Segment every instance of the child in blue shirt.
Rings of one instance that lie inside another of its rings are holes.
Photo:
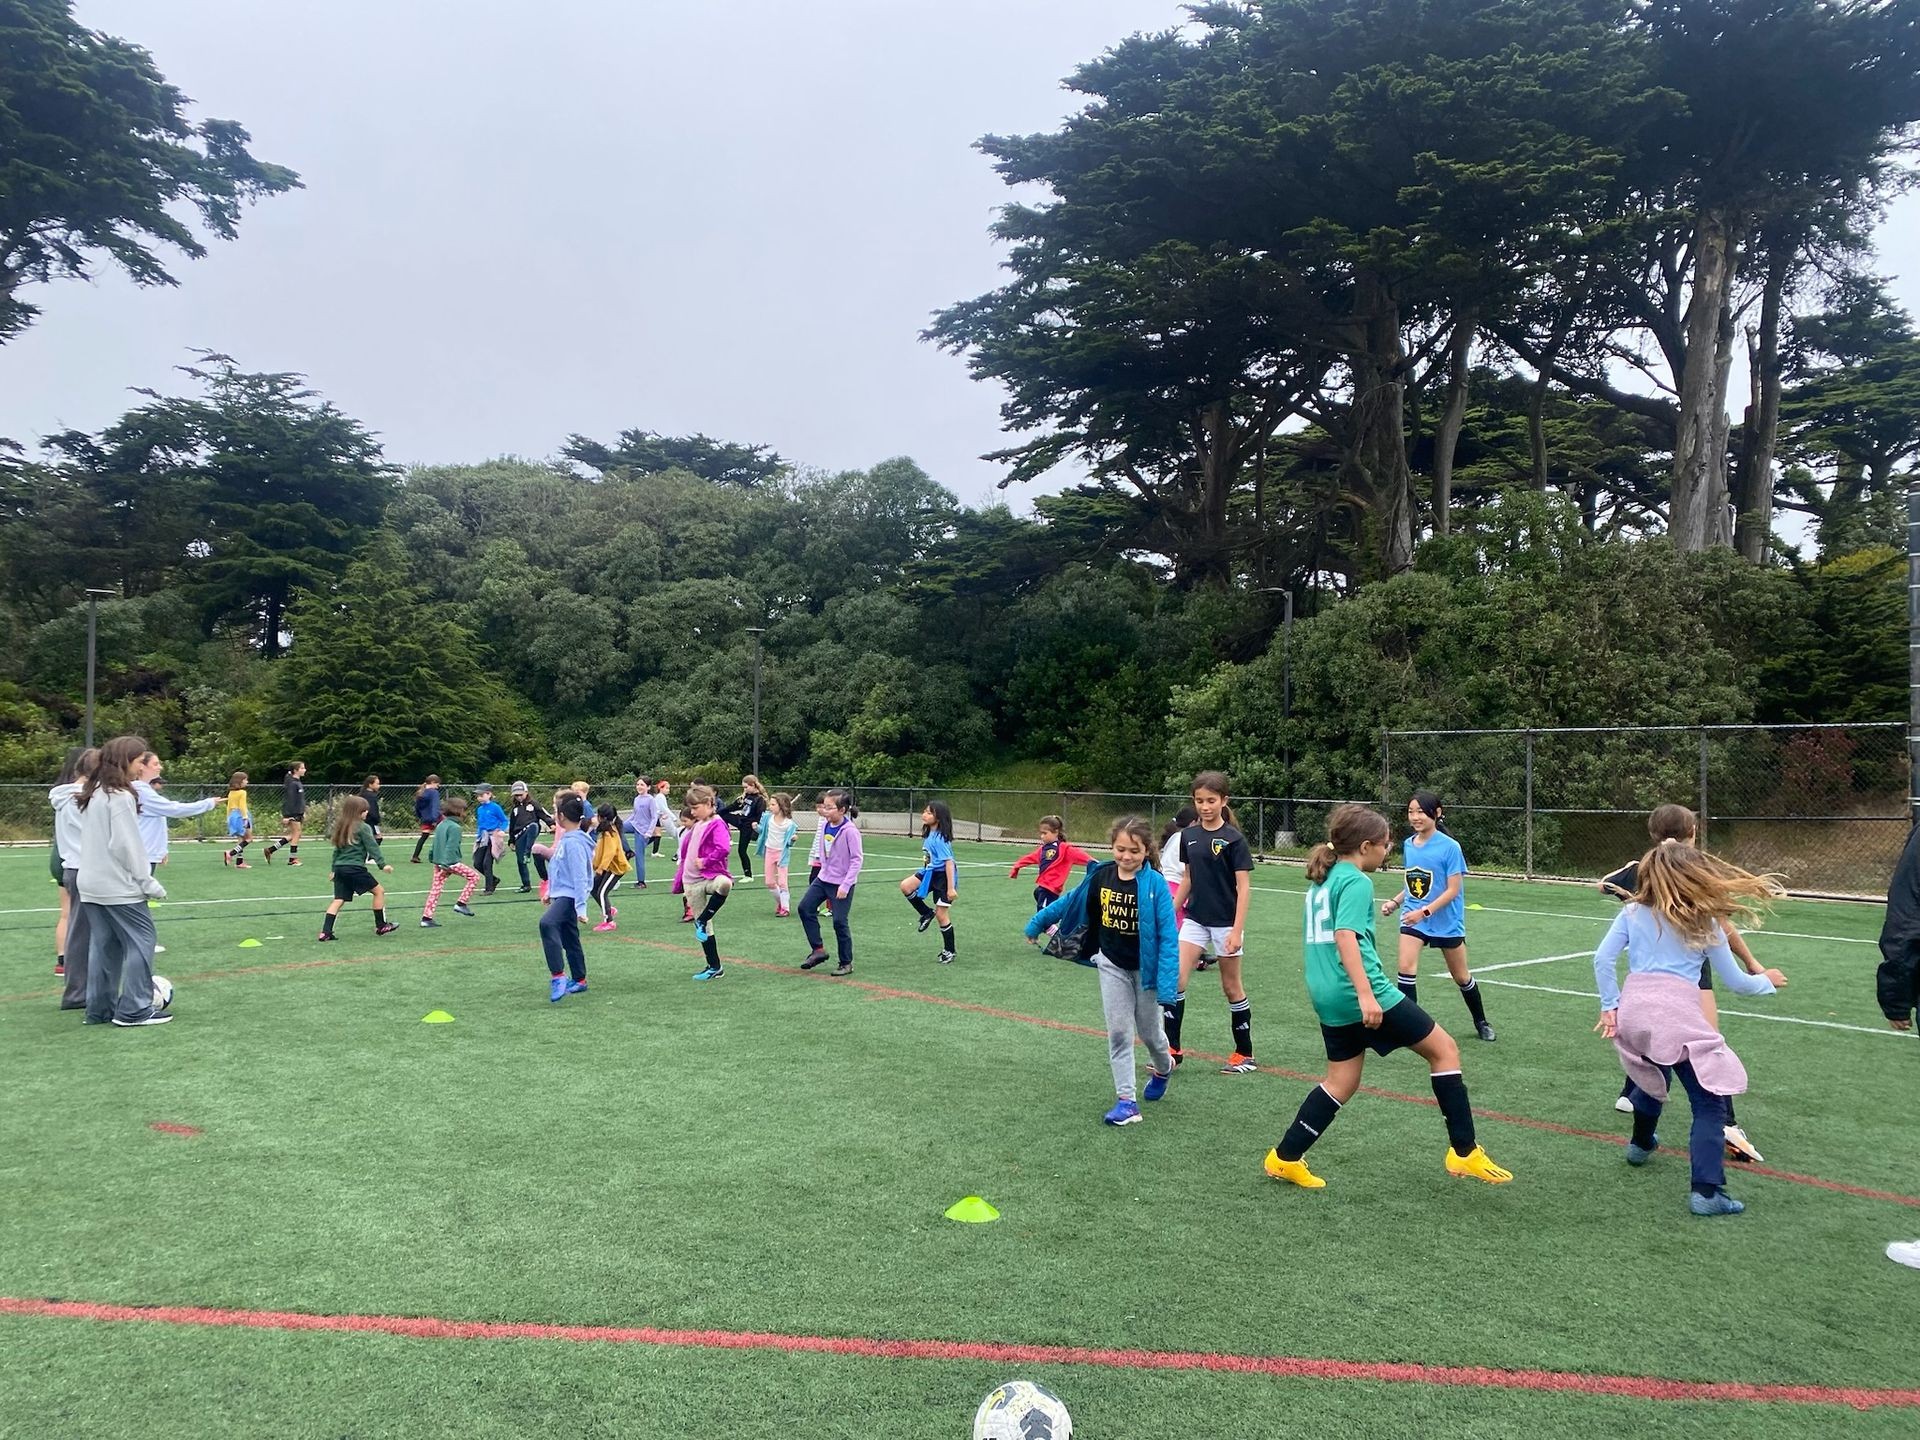
[[[951,921],[951,906],[957,893],[957,875],[952,847],[953,826],[950,808],[945,802],[931,801],[922,812],[924,865],[900,883],[901,892],[920,917],[919,928],[922,933],[937,921],[943,946],[937,958],[940,964],[951,964],[956,957],[955,931]]]
[[[1398,987],[1407,998],[1417,1001],[1418,961],[1424,947],[1438,948],[1471,1014],[1479,1040],[1492,1043],[1497,1037],[1486,1017],[1483,998],[1469,970],[1464,937],[1464,877],[1468,870],[1460,845],[1444,830],[1442,802],[1436,793],[1424,790],[1414,793],[1407,810],[1410,832],[1403,847],[1405,881],[1401,895],[1381,905],[1383,917],[1406,905],[1398,947]]]
[[[477,841],[474,853],[474,866],[485,879],[483,895],[491,895],[499,887],[494,864],[504,851],[509,827],[506,811],[495,801],[492,786],[483,784],[475,791]]]
[[[579,932],[579,918],[584,912],[592,883],[592,845],[581,828],[586,813],[584,802],[575,794],[565,794],[556,805],[555,823],[558,832],[552,852],[546,889],[547,903],[539,922],[540,936],[550,976],[550,1002],[587,990],[585,959]]]

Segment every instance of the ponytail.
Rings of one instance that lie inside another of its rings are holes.
[[[1305,874],[1310,885],[1323,884],[1338,859],[1332,843],[1322,842],[1310,852]]]

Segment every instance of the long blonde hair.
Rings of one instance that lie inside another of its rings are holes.
[[[1655,911],[1692,945],[1707,944],[1716,926],[1738,919],[1742,926],[1750,926],[1762,917],[1758,903],[1774,899],[1784,893],[1775,875],[1754,875],[1683,842],[1667,842],[1654,846],[1640,859],[1635,902]]]

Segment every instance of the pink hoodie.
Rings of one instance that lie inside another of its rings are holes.
[[[672,887],[673,893],[683,893],[689,864],[696,870],[694,878],[709,880],[725,876],[731,879],[728,864],[732,851],[730,827],[717,814],[692,827],[686,837]]]

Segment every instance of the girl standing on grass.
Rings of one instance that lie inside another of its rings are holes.
[[[465,882],[453,909],[458,913],[469,918],[477,918],[468,903],[482,876],[473,868],[462,862],[463,839],[462,822],[468,805],[462,797],[454,796],[446,799],[442,806],[442,817],[431,838],[430,859],[434,869],[420,924],[424,928],[438,928],[434,914],[448,875],[459,875]]]
[[[441,783],[438,774],[430,774],[416,791],[414,806],[419,833],[411,863],[421,864],[421,854],[431,841],[441,818],[442,809],[440,789]]]
[[[628,856],[633,863],[636,890],[646,890],[646,860],[651,841],[657,832],[656,797],[649,777],[642,775],[636,779],[632,808],[622,830],[622,843],[626,846],[629,839]]]
[[[942,948],[937,958],[940,964],[951,964],[956,957],[954,928],[951,922],[951,907],[957,895],[957,874],[952,846],[953,830],[950,808],[945,802],[931,801],[922,811],[924,863],[921,868],[900,882],[900,890],[920,917],[918,929],[923,933],[938,920]]]
[[[155,1003],[152,966],[156,936],[148,905],[151,899],[164,899],[166,891],[154,876],[147,842],[140,833],[139,776],[156,774],[145,763],[152,753],[140,736],[124,736],[108,742],[74,801],[81,814],[76,884],[89,936],[85,1021],[127,1027],[163,1024],[174,1018]]]
[[[820,862],[797,911],[810,951],[800,968],[812,971],[827,960],[818,919],[818,909],[823,902],[828,906],[835,936],[838,960],[832,975],[839,978],[853,973],[853,945],[850,926],[850,911],[864,859],[862,840],[856,823],[858,814],[850,791],[838,788],[826,791],[821,800]]]
[[[1595,1030],[1613,1042],[1632,1085],[1633,1133],[1625,1154],[1629,1165],[1644,1166],[1659,1146],[1655,1128],[1667,1096],[1670,1076],[1677,1073],[1692,1105],[1690,1211],[1699,1216],[1740,1214],[1745,1206],[1724,1192],[1726,1099],[1747,1089],[1747,1071],[1717,1029],[1705,1019],[1698,997],[1698,972],[1704,961],[1739,995],[1767,995],[1785,984],[1785,977],[1773,968],[1751,976],[1735,962],[1724,927],[1736,914],[1752,914],[1752,902],[1781,894],[1773,879],[1749,874],[1684,843],[1657,844],[1639,862],[1636,888],[1596,952],[1594,970],[1602,1008]],[[1623,989],[1618,979],[1618,960],[1625,950],[1630,970]]]
[[[251,838],[251,826],[247,791],[248,775],[246,771],[234,771],[230,778],[230,786],[227,798],[227,833],[235,843],[223,853],[223,864],[238,869],[252,868],[243,859],[245,849]]]
[[[1251,1038],[1251,1005],[1242,982],[1242,957],[1253,864],[1250,847],[1235,825],[1229,805],[1228,779],[1223,772],[1207,771],[1196,776],[1190,792],[1198,820],[1182,832],[1181,859],[1185,868],[1176,900],[1185,917],[1180,926],[1181,986],[1169,1005],[1164,994],[1165,1026],[1177,1066],[1182,1058],[1180,1046],[1186,986],[1194,969],[1208,956],[1216,957],[1228,1006],[1233,1050],[1222,1074],[1253,1073],[1257,1068]]]
[[[372,896],[376,937],[391,933],[399,927],[386,921],[384,888],[372,875],[370,866],[390,874],[393,868],[386,861],[371,826],[366,822],[367,805],[359,795],[346,797],[329,833],[333,848],[331,865],[334,899],[326,910],[318,942],[335,941],[335,921],[343,906],[364,893]]]
[[[729,896],[733,881],[727,867],[731,849],[728,822],[716,812],[714,791],[709,787],[697,784],[689,787],[685,797],[692,822],[684,840],[681,860],[675,876],[674,890],[685,895],[687,908],[694,917],[694,932],[707,960],[704,968],[691,977],[698,982],[721,979],[724,973],[711,923]]]
[[[773,891],[776,899],[776,918],[787,918],[790,913],[790,871],[791,853],[797,833],[797,822],[794,817],[794,795],[774,795],[771,799],[771,820],[767,827],[766,861],[765,868],[767,887]]]
[[[1307,1168],[1303,1155],[1325,1132],[1360,1087],[1366,1049],[1384,1056],[1407,1047],[1429,1063],[1431,1086],[1448,1131],[1447,1174],[1499,1184],[1514,1178],[1479,1147],[1457,1045],[1450,1035],[1386,977],[1375,947],[1373,874],[1385,860],[1391,844],[1388,823],[1374,811],[1358,805],[1340,805],[1331,816],[1329,840],[1313,850],[1306,871],[1304,945],[1307,991],[1321,1026],[1327,1073],[1302,1103],[1289,1129],[1263,1162],[1267,1175],[1312,1190],[1326,1183]]]
[[[1064,821],[1059,815],[1046,815],[1037,822],[1039,847],[1015,861],[1009,872],[1009,878],[1017,878],[1022,870],[1031,864],[1037,868],[1036,885],[1033,893],[1036,911],[1043,909],[1060,898],[1076,865],[1093,865],[1094,857],[1075,846],[1066,843]]]
[[[594,927],[595,933],[609,933],[617,928],[617,909],[612,903],[613,892],[621,880],[633,867],[626,854],[622,840],[623,826],[616,807],[609,801],[599,805],[592,861],[593,877],[591,896],[603,913],[603,921]]]
[[[1404,885],[1400,895],[1382,904],[1380,913],[1385,917],[1406,906],[1398,946],[1398,986],[1408,999],[1417,1000],[1418,963],[1423,947],[1438,948],[1472,1016],[1479,1040],[1492,1043],[1497,1035],[1486,1019],[1483,997],[1468,967],[1464,935],[1464,877],[1468,869],[1461,847],[1444,828],[1442,803],[1435,792],[1423,790],[1414,793],[1407,810],[1410,831],[1403,846]]]
[[[1693,810],[1676,804],[1665,804],[1650,813],[1647,830],[1654,845],[1676,843],[1697,846],[1698,822]],[[1726,1115],[1725,1134],[1728,1160],[1763,1164],[1763,1158],[1736,1119],[1734,1101],[1730,1095],[1725,1098]],[[1598,883],[1602,892],[1622,901],[1632,900],[1638,888],[1639,861],[1634,861],[1607,875]],[[1708,1027],[1718,1030],[1717,1005],[1713,990],[1711,962],[1702,960],[1698,981],[1700,1006]],[[1747,975],[1758,975],[1765,972],[1738,931],[1731,923],[1722,923],[1728,946]],[[1624,1082],[1614,1108],[1623,1113],[1634,1113],[1631,1077]]]
[[[1110,1065],[1117,1096],[1115,1105],[1102,1118],[1105,1123],[1119,1127],[1142,1119],[1136,1098],[1135,1038],[1146,1047],[1151,1070],[1143,1097],[1150,1103],[1164,1097],[1172,1070],[1172,1055],[1163,1028],[1161,995],[1173,993],[1179,982],[1178,941],[1172,894],[1152,860],[1152,832],[1147,822],[1136,816],[1119,819],[1112,828],[1113,859],[1094,866],[1078,888],[1034,914],[1024,929],[1030,943],[1037,943],[1042,933],[1057,928],[1069,933],[1082,925],[1081,956],[1098,971],[1109,1038]]]
[[[54,849],[61,863],[62,926],[56,930],[56,975],[64,979],[61,1010],[85,1008],[90,946],[90,930],[77,885],[82,842],[82,813],[76,799],[99,764],[100,752],[98,748],[72,749],[49,796],[54,812]]]
[[[750,844],[759,831],[760,821],[767,809],[766,792],[757,776],[748,773],[742,780],[742,794],[727,807],[723,814],[729,824],[738,829],[738,856],[746,878],[751,879],[753,875],[749,850]]]

